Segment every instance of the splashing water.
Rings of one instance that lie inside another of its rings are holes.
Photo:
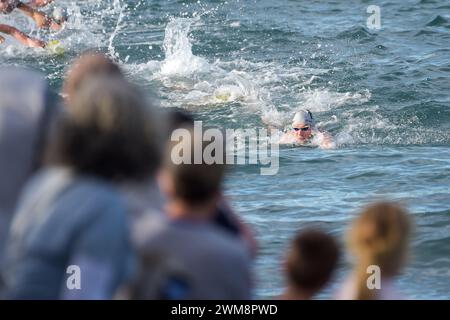
[[[320,68],[309,68],[303,63],[301,67],[293,66],[288,69],[283,65],[275,63],[255,63],[241,59],[229,61],[222,61],[218,59],[210,64],[205,58],[194,55],[190,35],[193,25],[200,24],[200,15],[193,18],[170,18],[165,28],[163,47],[165,58],[162,62],[153,60],[143,65],[127,66],[129,71],[135,74],[144,74],[152,81],[160,82],[163,87],[160,93],[164,98],[163,106],[201,107],[206,106],[226,106],[232,103],[238,103],[245,109],[240,111],[250,114],[259,114],[260,125],[283,129],[290,121],[296,110],[300,108],[306,108],[316,113],[337,110],[340,106],[360,105],[370,101],[371,93],[367,89],[356,93],[348,92],[340,93],[331,91],[327,88],[317,88],[313,89],[309,87],[317,79],[324,75],[328,74],[331,70]],[[296,103],[278,105],[277,100],[287,94],[291,94]],[[286,88],[285,81],[293,83],[291,87]],[[322,124],[326,125],[331,121],[323,120]],[[298,92],[293,94],[292,89]]]
[[[126,66],[130,72],[143,74],[151,80],[160,82],[166,90],[159,92],[168,99],[166,106],[178,105],[198,107],[202,106],[221,105],[237,102],[249,106],[255,103],[261,102],[258,90],[247,72],[228,68],[220,60],[210,63],[205,58],[194,55],[192,49],[192,41],[189,35],[194,24],[199,23],[201,15],[193,18],[170,18],[165,29],[163,48],[166,58],[162,61],[150,61],[143,65]]]
[[[120,31],[122,29],[126,26],[122,24],[124,17],[124,12],[126,8],[126,4],[121,5],[120,0],[114,0],[113,5],[113,9],[118,15],[117,21],[114,29],[109,38],[108,43],[108,51],[111,56],[116,58],[119,59],[119,55],[115,50],[114,45],[113,47],[113,42],[115,38]]]
[[[166,27],[165,36],[163,46],[166,56],[166,57],[161,67],[160,73],[163,75],[172,76],[187,76],[193,73],[200,72],[207,72],[209,65],[205,59],[193,55],[191,42],[189,38],[189,34],[193,19],[185,18],[171,18]]]
[[[346,50],[332,44],[328,53],[323,51],[330,45],[325,41],[310,45],[315,49],[310,51],[300,48],[300,57],[292,64],[288,58],[264,58],[266,48],[255,40],[258,30],[251,30],[253,34],[245,35],[250,24],[237,16],[230,16],[222,26],[214,17],[235,4],[209,6],[207,2],[183,4],[182,11],[145,26],[150,38],[151,47],[160,47],[163,54],[159,60],[151,60],[145,63],[127,62],[133,51],[132,32],[140,36],[139,22],[141,9],[151,6],[141,1],[129,7],[127,0],[95,1],[76,2],[62,0],[42,10],[51,11],[55,5],[67,8],[69,18],[64,29],[56,34],[36,29],[34,23],[19,13],[0,17],[3,21],[16,26],[25,32],[48,41],[55,39],[60,41],[66,49],[66,56],[70,58],[88,49],[98,49],[115,58],[133,78],[143,78],[156,88],[163,100],[163,106],[180,106],[197,110],[212,108],[228,108],[210,116],[214,118],[220,117],[241,126],[248,122],[253,126],[268,126],[282,128],[289,123],[295,111],[300,108],[311,109],[324,128],[354,144],[406,144],[447,143],[450,138],[449,132],[422,125],[422,121],[415,121],[421,111],[415,111],[410,114],[406,111],[392,120],[392,114],[383,110],[376,114],[377,124],[370,114],[379,101],[372,102],[373,91],[362,85],[347,87],[339,84],[340,75],[346,75],[345,65],[328,62],[334,49],[342,55]],[[8,37],[6,43],[0,46],[0,53],[3,58],[18,63],[37,60],[40,68],[53,70],[47,76],[53,82],[58,82],[69,59],[54,60],[45,50],[25,48]],[[217,58],[214,51],[234,39],[240,39],[239,46],[230,54]],[[218,45],[210,47],[191,35],[206,33],[220,41]],[[271,28],[260,31],[268,39],[276,39],[277,33],[271,34]],[[307,43],[313,41],[296,36],[292,43]],[[202,54],[196,54],[194,45],[202,49]],[[249,56],[249,48],[258,48]],[[223,37],[229,31],[234,37]],[[387,124],[381,128],[377,123]],[[238,13],[243,10],[237,5]],[[322,58],[326,63],[319,63]],[[371,36],[370,41],[377,40]]]
[[[449,154],[450,131],[448,59],[448,17],[442,15],[442,5],[437,1],[420,1],[413,6],[400,2],[389,2],[389,13],[396,19],[385,19],[386,27],[375,35],[365,29],[365,2],[328,1],[325,6],[322,2],[280,0],[275,7],[270,0],[248,1],[227,0],[219,3],[215,0],[187,1],[170,0],[148,1],[121,0],[87,1],[59,0],[52,4],[68,8],[69,20],[62,32],[54,33],[38,30],[30,20],[17,13],[7,16],[0,15],[1,20],[46,41],[56,38],[68,49],[63,57],[50,57],[43,51],[25,48],[10,38],[0,48],[0,64],[31,66],[45,73],[53,88],[58,89],[63,78],[64,70],[74,57],[87,49],[95,49],[115,57],[132,81],[158,93],[165,107],[185,107],[206,123],[229,128],[282,128],[291,122],[294,112],[300,108],[311,108],[318,124],[334,136],[338,148],[330,151],[317,148],[280,148],[280,173],[275,177],[261,177],[248,166],[234,166],[226,185],[226,194],[232,197],[235,208],[255,229],[262,252],[255,264],[258,276],[256,297],[270,298],[280,293],[282,287],[280,255],[295,232],[313,222],[339,236],[343,236],[348,220],[374,195],[407,202],[418,223],[414,241],[414,260],[406,271],[403,286],[407,298],[449,298],[448,272],[449,265],[444,248],[448,247],[449,210],[448,184],[450,171]],[[333,297],[328,290],[322,297]]]

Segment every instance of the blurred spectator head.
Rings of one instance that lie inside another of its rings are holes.
[[[348,236],[349,246],[356,258],[358,280],[358,288],[357,299],[374,299],[377,290],[369,290],[367,287],[367,267],[373,265],[380,267],[382,279],[393,277],[399,273],[406,261],[408,254],[410,231],[411,233],[411,222],[407,212],[400,206],[396,204],[387,202],[380,202],[368,206],[363,211],[354,221],[351,228]]]
[[[74,61],[69,70],[63,86],[63,93],[67,101],[70,101],[71,99],[80,88],[90,77],[101,76],[115,76],[123,78],[123,74],[119,66],[105,55],[100,53],[90,52],[86,52]]]
[[[129,181],[145,181],[156,171],[160,163],[163,135],[160,123],[159,112],[140,91],[123,79],[115,77],[100,76],[90,78],[75,94],[70,101],[66,112],[59,122],[57,135],[49,151],[49,162],[69,166],[79,173],[96,175],[106,179],[118,182]]]
[[[221,193],[222,182],[225,174],[225,165],[217,163],[210,164],[206,162],[204,156],[205,150],[210,142],[203,142],[200,134],[194,133],[193,130],[182,128],[183,136],[179,142],[171,141],[168,145],[165,156],[165,164],[164,169],[161,175],[162,188],[170,198],[180,200],[191,206],[216,205]],[[216,158],[221,158],[223,163],[225,159],[224,149],[214,151],[222,154],[216,154]],[[183,154],[183,158],[188,160],[178,164],[173,157]]]
[[[175,130],[179,128],[191,128],[194,126],[194,122],[195,120],[193,115],[188,111],[184,109],[175,107],[173,108],[169,108],[168,112],[168,116],[169,126],[168,125],[169,133],[169,137],[170,139],[170,134]]]
[[[337,264],[339,256],[339,249],[338,245],[333,237],[319,230],[313,229],[309,229],[298,233],[294,239],[288,252],[286,263],[286,267],[288,286],[298,292],[301,292],[304,297],[310,298],[325,286],[329,281]]]

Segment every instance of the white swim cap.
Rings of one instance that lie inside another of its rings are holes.
[[[53,18],[54,19],[59,23],[60,23],[64,22],[68,20],[68,17],[66,9],[59,7],[55,7],[52,14]]]
[[[296,112],[294,117],[293,120],[293,124],[298,124],[303,125],[308,124],[306,125],[314,126],[315,124],[312,114],[309,110],[301,110],[297,112]]]

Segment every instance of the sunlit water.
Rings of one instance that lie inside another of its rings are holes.
[[[382,29],[376,32],[366,29],[368,1],[236,1],[123,1],[93,1],[56,1],[59,5],[67,8],[70,18],[66,28],[55,34],[35,30],[32,24],[18,13],[0,17],[0,23],[10,23],[35,36],[60,40],[66,48],[66,54],[60,58],[40,49],[25,49],[10,39],[0,47],[0,65],[27,65],[43,71],[55,89],[59,89],[66,69],[73,58],[87,49],[96,48],[114,57],[122,66],[129,78],[159,96],[163,107],[183,107],[192,111],[207,124],[230,128],[251,128],[282,127],[288,124],[297,108],[310,108],[321,126],[332,134],[337,142],[337,149],[285,148],[280,149],[280,169],[276,176],[261,176],[258,166],[234,166],[227,181],[227,191],[236,209],[255,230],[260,247],[259,256],[255,263],[256,281],[255,298],[268,298],[280,293],[283,287],[281,271],[283,254],[289,240],[297,230],[312,225],[319,225],[333,233],[343,242],[346,228],[361,206],[374,199],[394,199],[403,202],[413,214],[416,223],[411,261],[398,284],[409,298],[450,299],[450,107],[450,1],[417,0],[411,1],[378,1],[382,14]],[[320,298],[329,298],[350,267],[348,259],[343,259],[336,279]]]

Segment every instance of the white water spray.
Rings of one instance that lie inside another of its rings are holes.
[[[126,4],[121,5],[120,0],[114,0],[113,4],[114,12],[118,12],[118,16],[116,24],[114,29],[108,41],[108,51],[111,56],[116,58],[119,59],[119,55],[115,50],[113,43],[114,40],[117,35],[123,27],[122,22],[124,17],[124,13],[126,6]]]

